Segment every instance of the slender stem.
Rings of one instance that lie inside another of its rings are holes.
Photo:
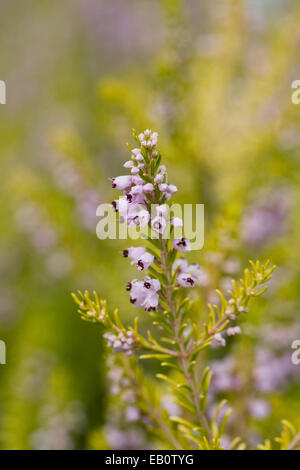
[[[127,374],[137,395],[140,395],[141,400],[145,403],[147,410],[149,416],[152,421],[156,423],[163,432],[166,438],[174,448],[180,450],[184,450],[181,444],[178,440],[173,434],[169,426],[166,424],[164,419],[161,414],[157,408],[153,406],[153,403],[148,400],[144,393],[140,383],[136,378],[130,366],[128,358],[123,358],[124,363]]]
[[[189,386],[191,389],[191,393],[190,393],[194,406],[195,406],[197,418],[201,424],[208,434],[209,438],[211,437],[211,433],[208,421],[204,413],[200,410],[199,395],[195,378],[188,370],[189,364],[188,360],[185,358],[181,358],[180,360],[186,381]]]
[[[162,244],[161,255],[161,262],[164,273],[168,281],[168,285],[166,287],[166,295],[169,308],[175,319],[172,325],[174,332],[174,338],[180,348],[180,353],[178,356],[178,360],[183,372],[187,384],[191,390],[190,395],[196,410],[197,418],[201,425],[206,431],[210,437],[211,433],[208,421],[204,413],[200,410],[199,395],[195,378],[189,371],[189,352],[185,350],[184,342],[180,335],[181,317],[181,313],[176,319],[176,305],[172,298],[172,293],[173,287],[171,281],[171,274],[170,269],[167,264],[167,253],[168,249],[166,243],[160,235],[161,246]]]
[[[186,351],[183,340],[180,335],[181,317],[181,313],[176,319],[177,310],[176,301],[173,301],[172,296],[173,289],[171,267],[168,266],[167,258],[168,254],[168,246],[161,233],[159,236],[161,246],[160,255],[161,267],[167,280],[167,285],[165,286],[166,292],[165,299],[168,305],[171,314],[174,320],[169,322],[174,331],[174,340],[179,344],[180,351],[173,351],[171,356],[176,357],[182,369],[186,382],[190,389],[190,395],[196,411],[197,418],[201,425],[206,431],[210,439],[211,434],[209,424],[205,415],[200,409],[199,396],[197,389],[197,385],[195,377],[189,372],[189,358],[191,354],[191,351]],[[151,177],[151,173],[147,167],[146,172]],[[153,202],[160,203],[154,199]]]

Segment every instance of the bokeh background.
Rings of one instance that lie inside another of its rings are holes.
[[[119,241],[99,241],[95,233],[97,204],[112,201],[113,195],[108,177],[120,174],[122,162],[127,158],[126,143],[133,127],[139,131],[147,127],[159,131],[160,145],[172,182],[180,188],[175,202],[205,203],[205,247],[191,257],[203,267],[207,277],[207,285],[198,291],[199,316],[204,318],[206,301],[215,301],[215,287],[226,289],[232,277],[238,278],[249,259],[271,259],[278,267],[268,294],[258,302],[242,326],[244,334],[230,342],[225,351],[213,350],[207,358],[215,371],[210,408],[219,397],[228,397],[235,410],[230,432],[240,434],[253,447],[266,434],[271,437],[278,434],[282,417],[300,425],[300,367],[291,364],[291,342],[300,338],[299,308],[300,300],[300,213],[300,107],[291,103],[291,82],[300,78],[300,6],[297,0],[227,0],[208,2],[197,0],[29,0],[23,1],[1,0],[0,41],[0,78],[7,84],[7,104],[0,106],[1,197],[0,214],[0,338],[7,344],[7,365],[0,365],[0,449],[42,449],[136,448],[144,445],[122,429],[123,423],[108,424],[107,401],[109,395],[101,334],[97,328],[80,320],[69,293],[77,289],[95,289],[129,321],[136,314],[128,300],[123,284],[136,274],[117,252],[124,247]],[[147,327],[148,317],[141,311],[142,326]]]

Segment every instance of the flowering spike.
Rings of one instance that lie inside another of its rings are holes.
[[[226,402],[221,402],[212,417],[208,404],[209,389],[213,374],[209,367],[205,368],[200,379],[198,373],[201,365],[198,361],[200,351],[213,346],[226,346],[226,338],[231,343],[242,331],[236,322],[240,316],[248,312],[250,300],[263,294],[274,269],[268,260],[265,264],[250,261],[250,269],[245,269],[244,276],[239,282],[233,279],[231,288],[225,296],[221,290],[217,290],[219,298],[208,305],[208,319],[204,324],[186,294],[186,288],[205,287],[213,282],[207,273],[195,263],[189,263],[184,256],[191,248],[190,240],[183,237],[175,238],[170,242],[163,237],[168,226],[171,235],[185,222],[176,216],[168,220],[169,212],[168,200],[177,192],[177,187],[169,182],[167,170],[161,163],[161,156],[157,148],[158,142],[158,133],[148,129],[138,134],[133,129],[133,136],[136,141],[136,148],[127,145],[132,157],[123,164],[128,173],[111,179],[113,188],[122,191],[121,197],[112,203],[120,221],[130,227],[146,227],[155,235],[147,240],[151,246],[124,247],[122,254],[143,273],[143,278],[130,281],[126,286],[130,301],[134,307],[144,309],[153,323],[153,332],[148,331],[146,337],[138,331],[138,317],[134,321],[134,327],[125,328],[116,309],[111,315],[105,302],[95,292],[92,298],[88,292],[72,294],[80,315],[85,320],[100,323],[105,330],[104,337],[108,346],[115,354],[110,356],[119,366],[109,372],[115,382],[113,392],[121,397],[118,403],[131,402],[124,407],[124,422],[133,422],[137,420],[150,432],[153,428],[156,439],[160,440],[164,448],[185,449],[193,447],[200,449],[223,449],[222,438],[231,410],[224,410]],[[163,366],[175,371],[175,376],[160,374],[155,375],[168,385],[173,403],[177,408],[178,413],[165,411],[160,402],[161,391],[155,381],[149,380],[138,366],[135,356],[141,359],[157,359]],[[283,434],[277,441],[284,448],[293,448],[299,444],[299,437],[295,430],[285,423]],[[244,445],[238,437],[230,443],[232,449],[244,448]],[[150,210],[153,203],[155,211]]]

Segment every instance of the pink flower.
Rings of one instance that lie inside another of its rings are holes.
[[[163,234],[165,230],[167,223],[165,217],[169,210],[169,209],[168,205],[164,204],[156,206],[156,217],[153,218],[151,223],[152,229],[161,234]]]
[[[135,185],[142,185],[144,184],[144,180],[138,175],[134,175],[133,177],[132,175],[132,184]]]
[[[242,332],[241,328],[238,326],[234,326],[236,327],[231,327],[227,328],[226,332],[228,336],[233,336],[239,334],[243,333]]]
[[[141,270],[148,269],[151,264],[152,264],[154,260],[154,256],[151,253],[145,252],[138,261],[137,264],[139,270]]]
[[[180,286],[185,287],[192,287],[195,285],[195,281],[192,276],[186,273],[180,273],[177,277],[177,282]]]
[[[143,133],[140,133],[138,137],[142,146],[146,148],[152,148],[156,146],[157,145],[158,137],[158,133],[156,132],[151,133],[153,132],[147,128]]]
[[[124,165],[123,164],[124,168],[129,169],[133,168],[134,164],[135,163],[131,160],[127,161],[126,161]]]
[[[168,185],[165,183],[161,183],[163,184],[159,184],[159,190],[162,192],[167,192],[168,188]]]
[[[151,222],[152,229],[161,234],[163,234],[166,227],[166,222],[165,218],[160,216],[156,216]]]
[[[114,352],[125,352],[127,356],[128,355],[132,354],[132,352],[137,343],[137,340],[134,335],[131,331],[126,331],[125,333],[121,332],[117,335],[109,332],[105,333],[103,336],[107,341],[109,347],[113,348]]]
[[[131,264],[137,264],[138,269],[141,270],[148,269],[151,264],[152,264],[154,260],[154,256],[152,254],[148,253],[144,247],[131,247],[126,250],[123,251],[123,256],[126,257],[130,258],[132,260]]]
[[[133,264],[137,263],[140,258],[146,251],[147,250],[143,247],[131,247],[123,251],[123,256],[126,257],[130,258],[132,260],[132,264]]]
[[[161,184],[163,183],[164,179],[164,175],[161,173],[160,173],[156,175],[154,179],[154,182],[160,185]]]
[[[170,184],[172,185],[168,185],[167,193],[168,191],[171,194],[175,194],[178,190],[178,188],[174,185]]]
[[[169,210],[169,206],[166,204],[161,204],[163,205],[158,205],[156,208],[156,210],[157,216],[161,216],[165,217],[167,214]]]
[[[160,184],[159,185],[159,190],[165,195],[165,199],[168,201],[171,197],[172,195],[178,191],[177,187],[174,185],[169,185],[166,183],[162,183]]]
[[[140,149],[138,148],[132,150],[132,159],[137,160],[135,161],[140,162],[144,160],[144,158],[142,154]]]
[[[223,347],[225,347],[226,343],[225,339],[222,337],[221,333],[216,333],[214,336],[214,341],[219,345]]]
[[[154,179],[155,183],[159,184],[163,183],[165,179],[167,180],[166,167],[163,165],[162,164],[159,168],[157,173]]]
[[[130,296],[130,300],[132,304],[139,308],[144,307],[147,312],[152,309],[156,309],[159,303],[159,296],[158,292],[160,289],[160,283],[157,279],[153,279],[149,277],[145,277],[143,281],[135,280],[128,284],[127,290],[131,292]]]
[[[177,268],[178,270],[177,281],[178,285],[185,287],[192,287],[197,284],[201,284],[202,272],[197,264],[188,264],[187,260],[181,258],[173,263],[173,269],[175,272]]]
[[[128,226],[134,226],[134,225],[142,227],[147,226],[148,223],[150,219],[150,215],[148,211],[145,209],[141,210],[140,207],[137,211],[134,207],[130,207],[128,213],[129,217],[128,218]]]
[[[141,204],[145,202],[145,197],[143,193],[143,186],[141,185],[135,185],[137,186],[132,186],[130,192],[126,194],[127,199],[130,203]]]
[[[131,185],[132,183],[132,179],[131,175],[122,175],[124,176],[119,176],[111,179],[112,183],[112,187],[115,189],[122,190],[128,189]]]
[[[132,153],[132,157],[133,159],[137,159],[138,156],[141,155],[141,151],[140,148],[136,148],[131,151]]]
[[[113,204],[115,208],[120,214],[121,218],[121,222],[127,223],[128,227],[139,226],[146,226],[151,218],[149,213],[142,204],[131,203],[126,198],[120,198],[117,202],[115,200]]]
[[[177,260],[173,263],[173,269],[175,272],[178,267],[178,272],[189,272],[189,265],[187,260],[183,258],[181,258]]]
[[[144,185],[143,188],[143,192],[146,193],[150,193],[154,191],[154,187],[152,183],[148,183]]]
[[[190,241],[183,237],[182,238],[176,239],[173,240],[173,246],[176,250],[184,252],[186,251],[190,251],[191,249]]]

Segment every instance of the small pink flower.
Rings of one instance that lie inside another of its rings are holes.
[[[190,251],[191,249],[190,241],[183,237],[182,238],[176,239],[173,240],[173,246],[176,250],[184,252],[186,251]]]
[[[243,333],[242,332],[241,328],[238,326],[234,326],[236,327],[228,327],[226,331],[227,335],[229,336],[233,336],[239,334]]]
[[[127,203],[126,212],[125,211],[122,213],[123,219],[123,221],[127,223],[128,227],[138,226],[143,227],[147,225],[150,219],[150,215],[148,211],[146,210],[142,204]],[[121,215],[121,211],[119,208],[120,213]]]
[[[145,252],[140,258],[137,263],[138,269],[141,270],[148,269],[151,264],[152,264],[154,260],[154,256],[151,253]]]
[[[171,194],[175,194],[178,190],[178,188],[174,185],[170,184],[172,185],[168,185],[167,193],[168,191]]]
[[[161,165],[158,169],[158,171],[154,179],[155,183],[160,184],[164,182],[165,180],[167,181],[166,167],[163,165]]]
[[[138,175],[133,175],[132,178],[132,184],[135,185],[142,185],[144,184],[144,180]]]
[[[136,344],[137,344],[137,340],[134,335],[130,330],[125,332],[121,332],[117,335],[109,332],[105,333],[103,336],[107,341],[109,347],[113,348],[114,352],[125,352],[126,355],[131,355]],[[116,377],[122,378],[117,371]],[[112,375],[110,378],[114,379]]]
[[[126,161],[123,166],[125,167],[123,168],[129,169],[133,168],[134,164],[135,163],[131,160],[127,161]]]
[[[150,193],[154,191],[154,187],[152,183],[148,183],[144,185],[143,188],[143,192],[148,194],[149,193]]]
[[[166,226],[166,222],[165,218],[160,216],[156,216],[151,222],[152,229],[161,234],[163,234],[165,230]]]
[[[141,204],[145,202],[145,197],[143,193],[143,186],[141,185],[135,185],[137,186],[132,186],[130,192],[126,194],[127,199],[130,203],[139,204]]]
[[[128,284],[127,288],[130,292],[130,300],[133,305],[140,308],[144,307],[146,311],[157,308],[159,301],[159,296],[158,292],[160,289],[160,283],[157,279],[153,279],[149,277],[145,277],[143,281],[134,280]]]
[[[141,270],[148,269],[151,264],[152,264],[154,260],[154,256],[152,254],[148,253],[144,247],[131,247],[126,250],[123,251],[123,256],[126,257],[130,258],[132,260],[131,264],[137,264],[138,269]]]
[[[187,260],[183,258],[181,258],[177,260],[173,263],[173,269],[175,272],[178,267],[178,272],[184,272],[188,273],[189,271],[189,265]]]
[[[163,205],[158,205],[156,208],[156,212],[157,216],[160,216],[165,217],[167,214],[169,210],[169,206],[166,204],[161,204]]]
[[[132,264],[133,264],[137,263],[140,258],[146,251],[147,250],[143,247],[131,247],[123,251],[123,256],[126,257],[130,258],[132,260]]]
[[[164,179],[164,175],[161,173],[160,173],[156,175],[154,179],[154,182],[157,184],[161,185],[163,183]]]
[[[192,287],[195,285],[195,281],[192,276],[186,273],[180,273],[177,277],[177,284],[183,287]]]
[[[197,284],[201,284],[201,281],[203,273],[202,272],[197,264],[188,264],[187,260],[182,258],[174,262],[173,267],[174,272],[178,269],[177,280],[178,285],[185,287],[192,287]]]
[[[166,200],[169,200],[173,194],[175,194],[178,190],[176,186],[174,185],[169,185],[166,183],[162,183],[160,184],[159,185],[159,190],[165,194]]]
[[[167,170],[165,165],[160,165],[158,169],[158,173],[165,174],[166,174],[166,172]]]
[[[221,333],[216,333],[214,336],[214,341],[219,345],[223,347],[225,347],[226,343],[225,339],[222,337]]]
[[[150,219],[150,215],[143,204],[131,202],[133,198],[129,192],[126,197],[121,197],[118,201],[114,201],[113,205],[116,211],[120,213],[120,223],[127,223],[128,227],[139,226],[146,226]]]
[[[115,189],[122,190],[128,189],[131,185],[132,183],[132,179],[131,175],[126,175],[122,176],[119,176],[111,179],[112,183],[112,187]]]
[[[148,223],[150,219],[150,215],[148,211],[146,209],[144,210],[140,210],[140,208],[137,212],[133,209],[132,211],[129,211],[129,226],[134,226],[134,225],[142,227],[147,226]]]
[[[143,155],[140,153],[135,156],[135,160],[138,162],[142,162],[144,159]]]
[[[161,183],[163,184],[159,184],[159,190],[162,192],[167,192],[168,186],[166,183]]]
[[[159,295],[156,293],[151,293],[146,297],[143,305],[145,308],[145,309],[147,312],[151,310],[156,310],[157,307],[159,303]]]
[[[134,280],[128,284],[126,289],[131,292],[130,293],[130,300],[133,305],[139,308],[142,308],[144,304],[147,295],[147,291],[145,290],[143,285],[144,283],[143,281],[135,280]]]
[[[152,148],[156,146],[157,145],[158,137],[158,133],[156,132],[151,133],[153,132],[147,128],[143,133],[140,133],[138,137],[142,146],[148,148]]]
[[[132,158],[135,158],[139,155],[141,155],[141,151],[140,148],[136,148],[131,151],[132,153]]]

